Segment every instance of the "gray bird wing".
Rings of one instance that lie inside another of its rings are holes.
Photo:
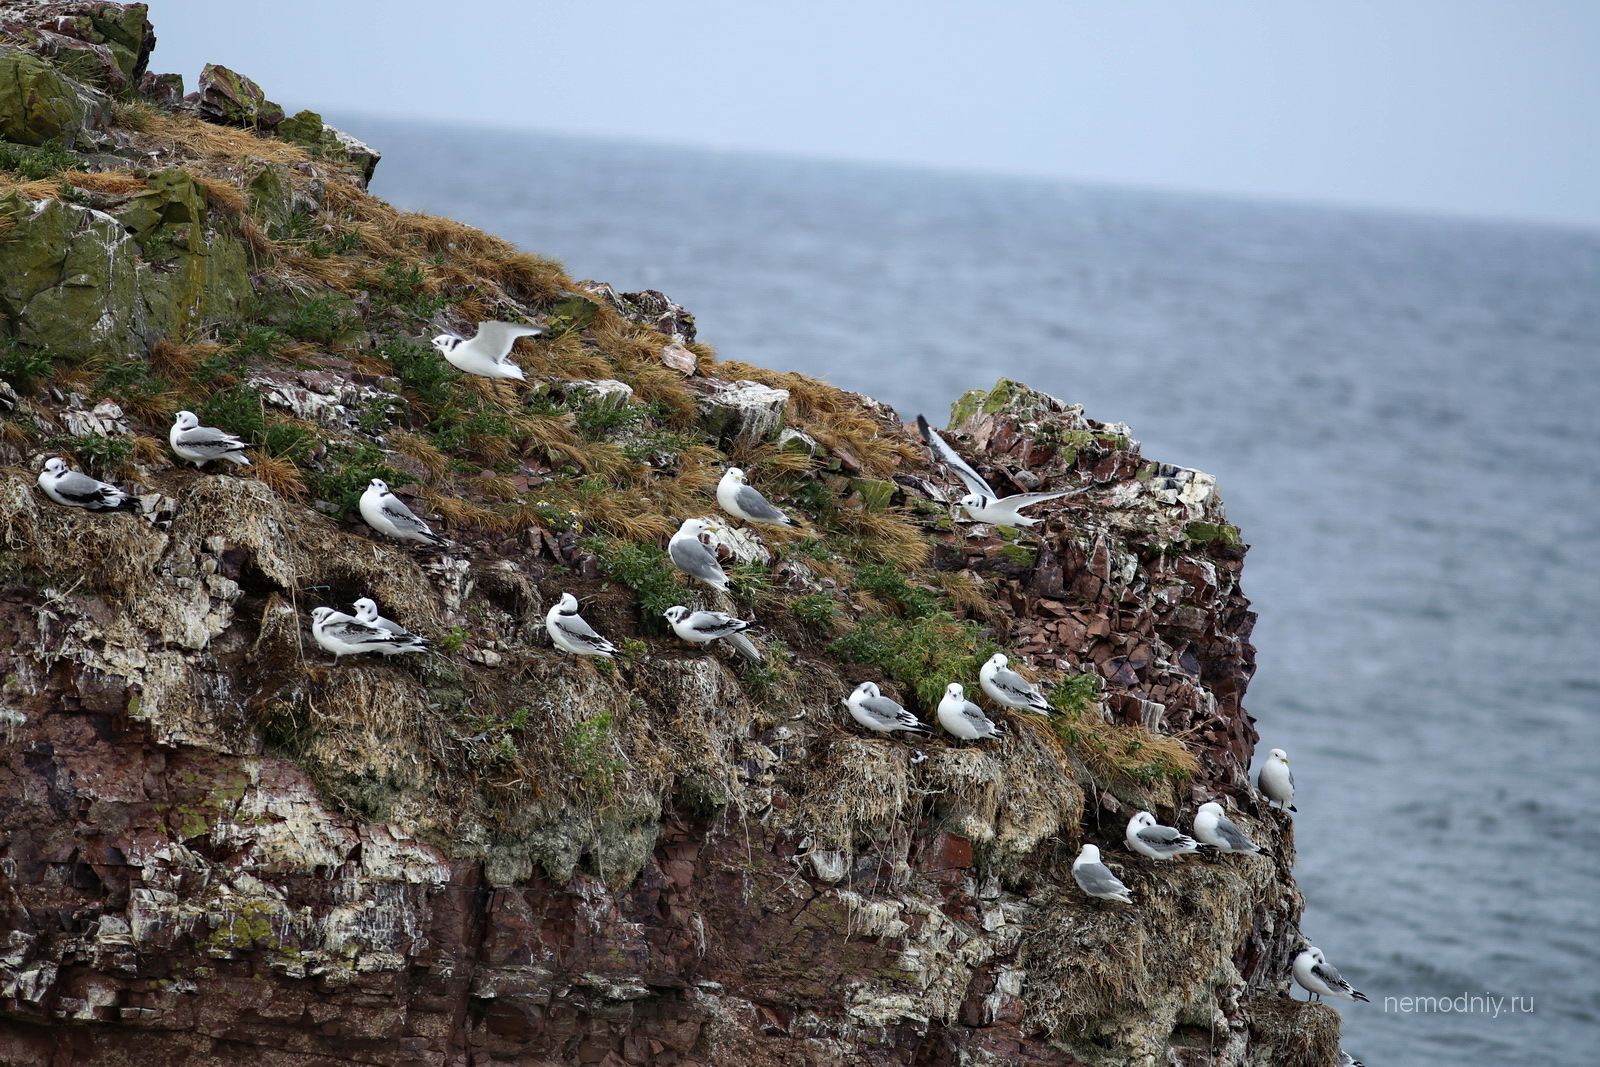
[[[54,481],[53,487],[58,494],[73,501],[86,505],[98,503],[110,503],[113,499],[123,496],[122,491],[113,486],[78,472],[69,472]]]
[[[787,522],[788,518],[785,513],[769,502],[761,493],[746,485],[742,485],[738,488],[735,498],[740,509],[753,519],[778,523]]]
[[[589,645],[598,648],[612,649],[611,643],[596,632],[587,622],[577,615],[558,615],[554,624],[566,637],[576,643]]]
[[[694,633],[711,638],[722,638],[749,628],[750,624],[721,612],[696,612],[688,619],[688,626]]]
[[[969,701],[964,701],[960,713],[962,717],[983,732],[993,732],[994,726],[979,706]]]
[[[919,430],[925,442],[939,460],[948,466],[972,492],[992,499],[998,495],[986,481],[939,435],[934,431],[923,416],[919,415],[917,421]]]
[[[396,643],[399,639],[393,633],[351,619],[327,623],[323,627],[323,633],[351,645],[360,645],[364,644],[379,645]]]
[[[867,697],[859,702],[860,706],[871,718],[884,724],[898,726],[921,725],[915,716],[889,698],[881,697]]]
[[[1287,779],[1291,792],[1295,787],[1295,781],[1292,769],[1286,768]]]
[[[391,493],[381,498],[380,513],[389,521],[398,528],[425,534],[433,533],[428,525],[414,514],[407,506]]]
[[[1313,965],[1310,973],[1329,987],[1336,990],[1349,990],[1353,988],[1342,976],[1338,970],[1331,965],[1324,962]]]
[[[1256,850],[1256,846],[1238,826],[1225,817],[1218,817],[1216,824],[1216,832],[1227,844],[1232,850],[1248,852]]]
[[[517,337],[536,336],[544,332],[541,328],[519,324],[514,324],[497,321],[487,321],[479,324],[478,331],[473,342],[480,342],[485,354],[491,357],[497,362],[504,362],[511,350]]]
[[[1142,827],[1136,832],[1136,836],[1147,845],[1158,850],[1175,850],[1194,844],[1192,840],[1174,828],[1160,825]]]
[[[682,537],[669,541],[669,556],[677,567],[685,573],[713,585],[723,585],[726,581],[726,575],[716,555],[696,538]]]
[[[1018,674],[1005,668],[1000,668],[993,673],[993,684],[1009,694],[1013,694],[1019,699],[1042,702],[1043,697],[1032,684]]]
[[[726,640],[741,654],[753,662],[760,662],[764,659],[758,648],[742,633],[732,633],[727,636]]]
[[[1079,886],[1088,894],[1098,896],[1106,896],[1129,892],[1128,887],[1117,878],[1103,863],[1085,863],[1073,866],[1072,873]]]
[[[1016,494],[1005,497],[995,502],[996,506],[1018,509],[1049,500],[1070,495],[1069,491],[1061,492],[1039,493],[1028,493]]]
[[[210,427],[198,427],[179,432],[176,438],[176,443],[187,449],[203,454],[222,455],[230,452],[241,451],[250,446],[235,436]]]

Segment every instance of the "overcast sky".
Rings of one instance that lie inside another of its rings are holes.
[[[150,0],[159,41],[151,67],[183,74],[189,89],[207,60],[245,72],[285,106],[683,144],[1046,176],[1197,191],[1600,225],[1600,0],[816,0],[779,6],[744,0],[568,0],[536,2]]]

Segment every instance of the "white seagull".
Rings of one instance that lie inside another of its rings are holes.
[[[763,658],[759,650],[742,632],[756,626],[755,622],[742,620],[720,611],[693,611],[681,605],[674,605],[663,613],[675,634],[685,641],[703,645],[719,639],[724,639],[745,657],[759,663]]]
[[[94,511],[122,510],[135,514],[142,513],[139,501],[116,486],[68,469],[64,461],[58,457],[47,460],[37,480],[39,487],[49,499],[59,504]]]
[[[1082,491],[1078,490],[1047,493],[1025,493],[1002,497],[969,465],[930,426],[924,416],[919,415],[917,421],[922,437],[937,458],[952,469],[970,491],[957,502],[973,520],[992,525],[1014,527],[1030,527],[1042,520],[1020,516],[1020,509]]]
[[[1285,750],[1275,748],[1270,751],[1268,759],[1261,768],[1258,775],[1258,784],[1261,791],[1269,800],[1290,811],[1296,811],[1293,801],[1295,786],[1294,779]]]
[[[1079,886],[1085,893],[1094,898],[1132,904],[1130,889],[1123,883],[1102,863],[1098,847],[1092,844],[1084,844],[1072,866],[1072,875]]]
[[[855,720],[866,728],[879,733],[889,733],[899,730],[925,735],[931,735],[931,729],[925,725],[913,714],[891,699],[882,696],[878,686],[871,682],[863,682],[846,698],[841,698]]]
[[[684,521],[677,532],[669,539],[668,554],[675,566],[684,573],[707,584],[718,591],[727,592],[729,587],[726,575],[715,553],[700,540],[700,534],[721,529],[720,524],[699,518],[692,518]]]
[[[1172,858],[1197,851],[1198,846],[1196,841],[1175,828],[1158,824],[1153,815],[1145,811],[1140,811],[1131,818],[1125,833],[1126,843],[1135,851],[1150,858],[1160,860]]]
[[[989,697],[1005,707],[1047,715],[1055,711],[1037,686],[1015,672],[1008,669],[1009,660],[1004,654],[996,653],[980,669],[980,686]]]
[[[938,722],[948,732],[960,740],[972,740],[996,738],[1007,734],[1006,724],[991,721],[978,706],[965,698],[963,685],[951,682],[947,687],[936,713]]]
[[[729,467],[718,485],[716,494],[720,506],[731,515],[750,523],[777,525],[794,527],[798,524],[770,502],[759,492],[748,485],[744,471],[737,467]]]
[[[1328,964],[1322,951],[1314,946],[1308,946],[1293,960],[1293,975],[1296,982],[1311,994],[1355,1001],[1369,1001],[1366,996],[1352,987],[1332,965]]]
[[[179,457],[199,467],[212,460],[223,459],[239,465],[252,465],[243,452],[253,446],[233,435],[214,428],[200,426],[198,417],[192,412],[184,410],[176,413],[174,424],[169,431],[169,445]]]
[[[539,327],[495,321],[487,321],[479,324],[476,336],[469,340],[453,334],[442,334],[433,338],[431,343],[451,364],[468,373],[488,378],[526,380],[522,368],[508,359],[517,338],[536,336],[544,331]]]
[[[1237,853],[1256,854],[1262,851],[1238,826],[1225,816],[1222,805],[1216,802],[1207,802],[1200,807],[1193,821],[1193,834],[1201,843],[1212,846],[1225,853]]]
[[[446,547],[450,542],[434,533],[426,522],[419,518],[393,493],[383,479],[373,478],[360,498],[359,511],[369,526],[381,533],[394,538],[416,541],[434,547]]]
[[[379,615],[375,601],[366,597],[355,600],[354,605],[356,610],[355,619],[362,623],[388,632],[404,640],[406,644],[378,649],[384,654],[389,655],[405,652],[426,650],[432,646],[432,641],[410,632],[393,621]]]
[[[361,622],[327,607],[319,607],[313,610],[312,634],[319,645],[334,655],[336,663],[344,655],[377,652],[387,654],[409,651],[420,651],[407,640],[389,632]]]
[[[546,621],[547,632],[558,649],[581,656],[614,656],[617,650],[611,642],[601,636],[580,616],[578,601],[572,594],[564,592],[558,602],[547,612]]]

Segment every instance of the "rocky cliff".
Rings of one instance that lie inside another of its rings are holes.
[[[658,293],[619,293],[450,220],[397,211],[364,192],[378,153],[306,112],[287,117],[247,77],[207,66],[195,91],[147,69],[154,38],[144,5],[68,2],[0,6],[0,653],[0,1062],[11,1064],[777,1064],[1328,1065],[1337,1057],[1337,1015],[1283,995],[1299,912],[1291,823],[1247,784],[1255,733],[1241,702],[1254,665],[1240,543],[1210,476],[1145,459],[1127,429],[1008,380],[957,401],[947,436],[1000,487],[1083,489],[1037,510],[1044,523],[1024,533],[952,522],[953,483],[886,406],[809,378],[716,358],[686,311]],[[1056,718],[1010,716],[1011,737],[989,745],[866,737],[838,703],[857,682],[873,679],[928,721],[946,682],[967,682],[998,648],[1050,687]],[[660,547],[682,517],[717,513],[712,487],[730,462],[806,526],[720,535],[732,595],[687,586]],[[1185,826],[1198,800],[1223,798],[1271,855],[1152,864],[1126,852],[1121,828],[1142,807]],[[306,633],[310,608],[365,596],[439,644],[436,655],[331,663]],[[464,379],[426,341],[489,317],[539,323],[546,333],[517,347],[528,385]],[[719,607],[761,620],[762,664],[677,641],[659,617],[674,602]],[[368,530],[353,505],[369,477],[384,477],[454,542],[444,552],[409,550]],[[257,443],[252,467],[217,474],[178,465],[163,436],[180,408]],[[143,516],[56,507],[33,484],[50,455],[140,493]],[[624,650],[614,664],[558,655],[543,633],[543,613],[564,590],[586,597],[585,616]],[[1069,865],[1083,841],[1100,842],[1137,903],[1095,906],[1073,885]]]

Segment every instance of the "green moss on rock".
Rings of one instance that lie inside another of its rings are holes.
[[[1218,543],[1228,546],[1237,546],[1241,544],[1239,528],[1230,524],[1223,524],[1200,521],[1191,521],[1184,526],[1183,537],[1193,544],[1205,544]]]
[[[37,147],[52,139],[68,145],[75,144],[88,124],[88,109],[84,98],[93,92],[63,76],[43,59],[17,49],[0,47],[0,139]]]

